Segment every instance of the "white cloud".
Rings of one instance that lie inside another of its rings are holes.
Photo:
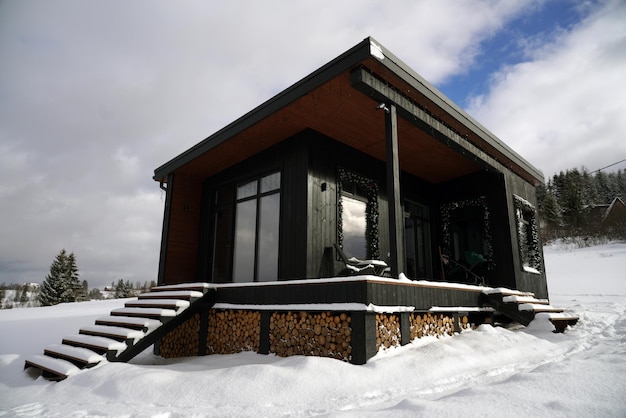
[[[621,1],[607,1],[597,10],[571,29],[560,31],[549,44],[534,43],[534,48],[528,50],[529,61],[504,68],[494,76],[490,90],[486,95],[475,98],[468,111],[502,139],[550,177],[559,171],[584,166],[591,170],[603,167],[626,157],[626,76],[626,4]]]
[[[434,84],[464,72],[480,52],[480,41],[493,35],[509,21],[541,1],[409,1],[381,3],[373,0],[346,2],[267,2],[214,1],[158,2],[105,1],[0,2],[0,179],[0,216],[7,221],[0,224],[0,281],[42,281],[54,256],[62,247],[75,252],[83,278],[95,286],[122,278],[141,281],[156,279],[163,207],[160,190],[151,178],[154,169],[359,42],[370,34]]]

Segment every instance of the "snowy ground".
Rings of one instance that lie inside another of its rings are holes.
[[[91,417],[106,416],[144,417],[215,416],[305,416],[324,415],[354,417],[371,416],[592,417],[626,417],[626,299],[626,244],[615,243],[584,249],[553,245],[545,249],[552,304],[574,311],[582,318],[578,325],[562,334],[548,333],[540,322],[527,328],[509,329],[482,326],[477,330],[442,339],[428,338],[379,354],[362,367],[330,359],[307,357],[282,358],[248,353],[170,360],[158,359],[147,350],[130,364],[109,363],[78,374],[58,383],[33,378],[22,370],[25,354],[40,354],[46,345],[59,343],[63,335],[76,333],[80,326],[93,324],[95,319],[122,305],[120,300],[68,304],[51,307],[0,311],[0,417],[27,416]]]

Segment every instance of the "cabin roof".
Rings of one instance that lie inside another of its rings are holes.
[[[312,129],[381,160],[385,161],[385,128],[383,111],[377,109],[378,102],[391,100],[399,103],[404,112],[399,112],[398,130],[400,168],[431,183],[438,183],[486,169],[494,160],[534,185],[542,184],[544,175],[374,39],[369,37],[309,75],[156,169],[154,175],[155,181],[166,182],[169,174],[178,173],[205,179],[306,129]]]

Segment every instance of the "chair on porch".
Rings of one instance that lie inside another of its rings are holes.
[[[354,257],[348,258],[339,245],[335,242],[334,246],[338,255],[344,263],[346,267],[343,272],[347,275],[368,275],[366,274],[389,277],[390,273],[390,268],[387,263],[381,260],[361,260]]]
[[[486,259],[480,254],[470,251],[465,251],[463,259],[461,262],[455,260],[447,254],[442,253],[440,248],[440,257],[442,265],[443,280],[452,280],[459,279],[465,283],[468,283],[482,286],[486,284],[485,278],[476,273],[476,268],[486,263]]]

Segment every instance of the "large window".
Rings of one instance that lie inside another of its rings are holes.
[[[280,213],[280,187],[281,177],[279,172],[238,184],[234,193],[228,188],[218,190],[216,215],[213,271],[214,281],[248,282],[253,281],[272,281],[278,278],[279,233]],[[233,245],[229,245],[232,238]]]
[[[372,180],[348,171],[339,169],[338,206],[338,242],[347,256],[363,259],[375,259],[379,258],[378,241],[378,188]]]

